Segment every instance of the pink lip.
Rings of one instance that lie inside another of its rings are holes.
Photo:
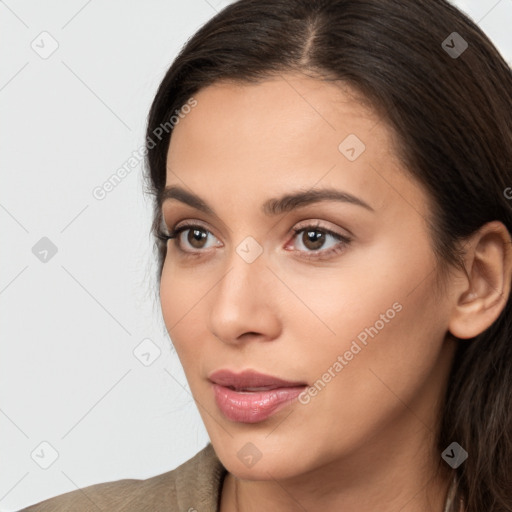
[[[227,370],[220,370],[211,374],[209,378],[212,382],[215,399],[220,410],[229,420],[245,423],[256,423],[264,420],[295,399],[306,387],[305,383],[288,381],[275,377],[248,370],[238,374]],[[251,391],[246,388],[261,388],[262,387],[267,389]]]

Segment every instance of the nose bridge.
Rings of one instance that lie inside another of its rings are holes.
[[[246,332],[259,333],[272,337],[279,327],[276,311],[272,304],[271,282],[272,274],[267,267],[267,262],[264,256],[263,248],[253,237],[247,237],[234,248],[229,258],[226,272],[217,284],[215,292],[212,297],[212,303],[210,319],[210,329],[216,336],[225,341],[233,341]]]
[[[253,245],[247,246],[247,242],[241,242],[233,251],[229,258],[228,269],[226,273],[219,283],[217,289],[215,303],[220,306],[227,307],[231,305],[248,310],[260,307],[265,301],[262,295],[266,295],[266,286],[269,271],[266,267],[265,259],[262,253],[257,256],[255,254],[255,249]]]
[[[231,249],[231,254],[228,255],[227,272],[223,280],[219,285],[219,292],[229,298],[229,296],[238,296],[242,299],[247,295],[252,295],[253,299],[258,300],[257,294],[263,291],[269,278],[269,271],[267,267],[267,259],[264,252],[263,246],[253,236],[247,236]]]

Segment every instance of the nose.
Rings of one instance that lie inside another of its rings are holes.
[[[276,278],[266,265],[266,261],[263,253],[255,261],[248,263],[234,251],[226,272],[212,291],[210,298],[210,308],[208,322],[208,327],[211,333],[224,343],[236,345],[251,340],[270,341],[278,337],[282,327],[279,315]]]

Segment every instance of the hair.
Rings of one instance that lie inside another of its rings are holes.
[[[464,268],[459,244],[489,221],[499,220],[512,232],[512,206],[505,192],[512,184],[512,76],[510,67],[481,29],[463,13],[444,0],[238,0],[215,15],[186,42],[160,84],[148,116],[146,165],[148,189],[154,200],[153,232],[158,262],[157,279],[160,283],[167,245],[156,236],[161,222],[161,195],[166,183],[166,160],[172,129],[159,130],[197,91],[222,80],[245,84],[257,83],[285,72],[298,72],[324,81],[338,81],[360,94],[393,131],[397,154],[412,178],[420,182],[432,203],[430,228],[433,248],[440,269]],[[463,500],[465,512],[512,512],[512,304],[510,296],[504,309],[492,325],[474,339],[459,341],[450,374],[436,442],[440,453],[455,440],[469,453],[467,460],[453,470],[457,481],[453,507]],[[469,44],[458,58],[448,54],[442,43],[456,32]],[[152,138],[159,133],[157,144]]]

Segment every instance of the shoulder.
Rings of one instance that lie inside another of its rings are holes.
[[[96,484],[55,497],[23,509],[19,512],[95,512],[102,510],[117,512],[141,512],[145,511],[172,512],[191,512],[195,509],[207,512],[217,512],[221,488],[226,471],[213,450],[210,442],[203,450],[173,470],[144,480],[128,479]]]

